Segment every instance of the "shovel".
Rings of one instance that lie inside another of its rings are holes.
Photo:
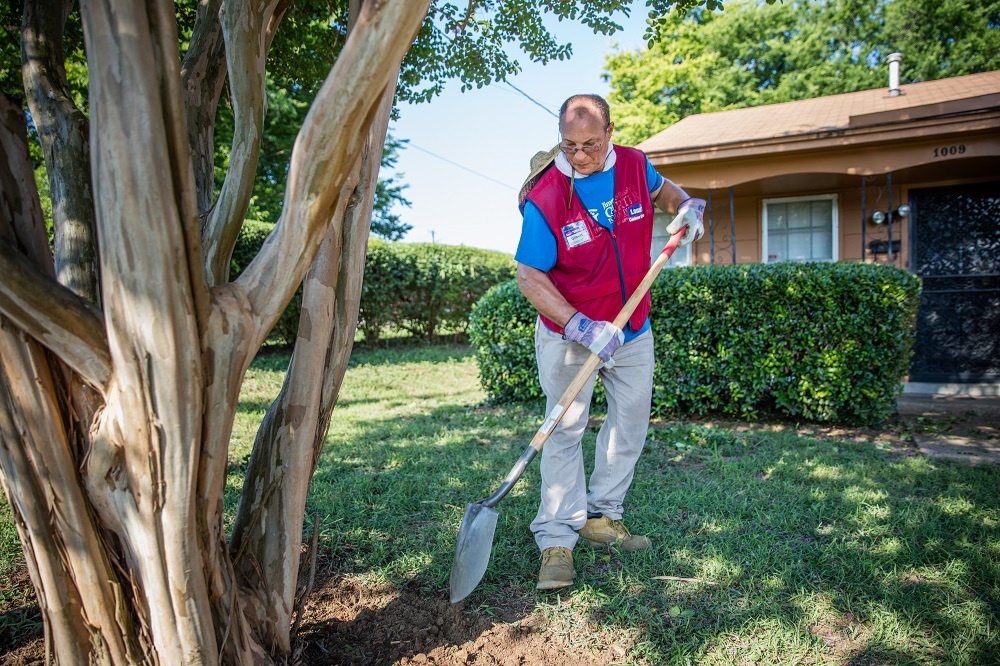
[[[476,587],[485,573],[490,557],[495,530],[499,515],[494,507],[508,494],[530,463],[539,452],[568,407],[575,399],[592,374],[601,363],[600,357],[592,353],[579,371],[556,405],[551,411],[497,491],[487,498],[467,506],[458,534],[454,564],[450,579],[450,597],[452,603],[456,603],[470,594]],[[623,328],[661,270],[678,246],[683,234],[684,229],[671,238],[644,277],[613,322],[619,329]]]

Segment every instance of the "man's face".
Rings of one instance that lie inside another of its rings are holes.
[[[589,175],[600,171],[604,165],[607,146],[613,128],[612,124],[605,126],[599,114],[595,112],[579,118],[571,114],[560,123],[561,145],[563,152],[574,169],[582,175]]]

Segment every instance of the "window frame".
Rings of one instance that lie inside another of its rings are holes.
[[[761,224],[761,255],[762,263],[775,263],[768,257],[768,205],[773,204],[781,204],[832,200],[831,215],[831,259],[814,259],[810,261],[825,261],[834,262],[839,261],[839,196],[836,192],[830,194],[820,194],[789,197],[762,198]],[[776,261],[792,261],[788,259]]]

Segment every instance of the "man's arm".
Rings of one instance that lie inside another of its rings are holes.
[[[663,182],[659,188],[650,195],[655,206],[665,213],[676,214],[680,204],[689,198],[685,191],[668,179],[664,178]]]
[[[524,295],[540,314],[563,327],[577,311],[557,290],[546,273],[542,271],[522,263],[517,264],[517,274],[518,286]]]

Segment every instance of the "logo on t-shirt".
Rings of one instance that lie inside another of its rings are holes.
[[[642,205],[641,203],[637,203],[633,205],[628,207],[627,212],[627,221],[632,222],[641,219],[643,215]]]
[[[563,226],[561,230],[565,242],[568,248],[572,248],[591,241],[592,238],[584,220],[580,220]]]

